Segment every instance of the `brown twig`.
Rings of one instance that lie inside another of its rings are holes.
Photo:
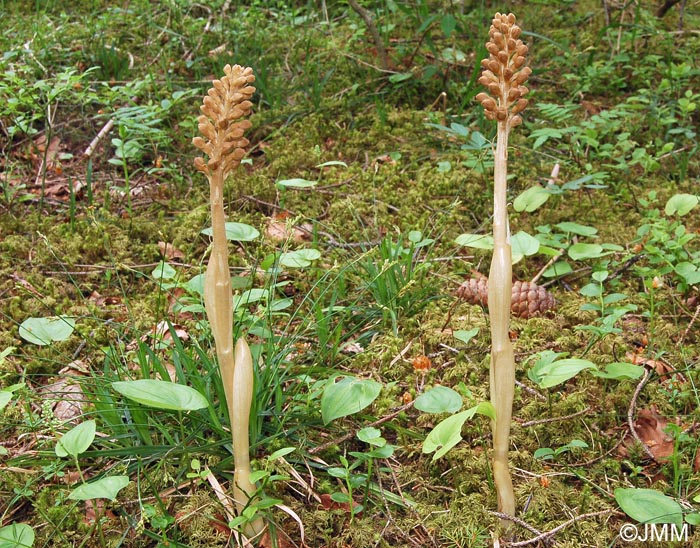
[[[508,542],[502,545],[510,548],[515,548],[535,544],[546,541],[560,531],[572,524],[585,519],[596,517],[612,513],[614,510],[604,510],[580,515],[570,519],[549,531],[544,532],[528,540],[510,543]],[[507,519],[519,524],[520,520],[516,521],[514,517],[509,516],[501,519]]]
[[[494,511],[489,511],[489,513],[501,519],[510,521],[526,529],[532,533],[536,535],[541,535],[542,532],[530,525],[522,519],[500,512]]]
[[[643,377],[637,386],[631,400],[627,415],[629,429],[633,437],[642,447],[646,455],[655,461],[655,457],[647,445],[641,439],[636,431],[634,423],[634,416],[636,408],[636,403],[641,391],[649,379],[650,373],[650,369],[644,366],[644,373]]]
[[[578,412],[574,413],[564,416],[553,417],[545,419],[533,420],[521,423],[520,426],[523,427],[528,427],[543,424],[555,422],[562,421],[577,417],[585,414],[590,411],[590,407],[586,407],[586,408]]]
[[[389,66],[387,53],[382,38],[374,21],[370,13],[357,2],[357,0],[348,0],[348,3],[351,7],[364,21],[373,39],[380,61],[381,67],[383,70],[387,70]]]
[[[90,157],[94,151],[99,142],[112,128],[116,119],[110,118],[104,125],[98,133],[92,140],[87,147],[83,153],[83,157]]]
[[[690,332],[693,326],[697,320],[700,314],[700,303],[696,308],[694,313],[687,327],[681,337],[678,344],[680,346],[683,342]]]

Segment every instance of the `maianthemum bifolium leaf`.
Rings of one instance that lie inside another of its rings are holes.
[[[475,336],[478,334],[480,328],[477,327],[470,330],[457,330],[453,331],[453,337],[458,340],[466,344]]]
[[[300,188],[300,189],[313,187],[317,185],[317,181],[310,181],[305,179],[299,178],[293,178],[295,179],[281,180],[275,183],[278,187],[285,188],[285,187],[292,188]]]
[[[1,410],[10,402],[12,398],[12,394],[10,392],[6,391],[0,391],[0,410]]]
[[[572,378],[585,369],[598,369],[591,361],[572,358],[559,360],[548,363],[538,362],[528,373],[529,378],[535,382],[542,388],[550,388],[566,381]]]
[[[327,424],[338,418],[357,413],[371,404],[378,396],[382,387],[381,383],[367,379],[360,379],[349,376],[343,376],[339,382],[329,381],[324,390],[321,401],[321,408],[323,423]]]
[[[454,413],[460,410],[463,404],[461,395],[449,387],[438,385],[431,388],[416,398],[414,403],[414,407],[419,410],[428,413]]]
[[[607,365],[604,371],[592,371],[592,374],[597,377],[611,379],[620,380],[625,378],[632,379],[637,379],[642,376],[644,369],[643,367],[631,363],[619,362],[614,362]]]
[[[252,241],[258,238],[260,235],[259,231],[250,225],[244,223],[234,222],[226,222],[225,227],[226,239],[230,241]],[[201,233],[205,235],[212,236],[214,230],[210,227],[201,231]]]
[[[672,196],[666,203],[664,211],[666,215],[670,216],[673,215],[683,216],[687,214],[700,203],[700,197],[690,194],[682,193]]]
[[[55,341],[62,341],[68,339],[73,332],[75,327],[75,319],[64,316],[57,317],[29,318],[22,323],[19,328],[19,333],[20,337],[29,342],[38,345],[48,345]]]
[[[33,546],[35,539],[35,535],[34,531],[29,525],[22,523],[14,523],[0,528],[0,548],[30,548]]]
[[[151,379],[143,379],[131,381],[121,381],[112,383],[112,388],[127,398],[143,405],[165,410],[186,411],[196,410],[208,407],[209,403],[207,399],[194,388],[166,381]]]
[[[303,249],[282,253],[279,258],[279,265],[289,268],[304,268],[310,266],[313,261],[319,259],[321,255],[320,251],[311,248]]]
[[[493,249],[494,243],[492,235],[476,234],[465,233],[458,236],[455,241],[458,245],[480,249],[490,250]]]
[[[515,211],[520,212],[524,211],[529,213],[533,212],[543,205],[548,200],[551,195],[546,189],[540,186],[535,186],[526,190],[516,197],[513,204]]]
[[[465,422],[473,417],[477,413],[495,419],[495,410],[493,406],[490,402],[482,402],[477,405],[464,411],[453,415],[440,422],[428,435],[423,443],[422,452],[427,453],[435,452],[432,460],[436,460],[444,455],[462,440],[461,430]]]
[[[603,253],[603,248],[600,244],[581,243],[577,243],[568,248],[567,252],[570,258],[574,260],[582,260],[601,257]]]
[[[114,501],[117,496],[119,491],[128,485],[130,481],[128,476],[109,476],[90,483],[84,483],[75,488],[68,496],[69,499],[82,501],[95,499],[104,498]]]
[[[93,420],[88,420],[76,426],[64,434],[58,441],[55,448],[55,452],[58,457],[65,457],[69,455],[76,457],[87,450],[94,440],[96,431],[96,422]]]
[[[655,490],[649,489],[623,488],[617,488],[614,492],[615,499],[623,511],[630,517],[641,523],[668,523],[675,524],[678,528],[682,527],[683,517],[682,507],[673,499]]]

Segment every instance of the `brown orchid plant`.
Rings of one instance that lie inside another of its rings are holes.
[[[225,231],[224,184],[228,175],[237,168],[245,154],[249,142],[243,135],[252,125],[246,118],[252,109],[251,98],[256,89],[252,85],[255,79],[251,68],[226,65],[222,79],[216,80],[203,101],[197,127],[202,136],[194,137],[193,144],[209,158],[197,157],[194,162],[197,169],[207,176],[210,187],[210,199],[213,235],[210,257],[205,274],[204,291],[205,308],[211,326],[230,419],[234,458],[233,497],[239,516],[247,506],[257,491],[250,479],[249,415],[253,394],[254,373],[251,352],[244,338],[240,337],[233,346],[233,308],[228,256],[228,244]],[[243,532],[248,536],[258,535],[264,528],[263,520],[257,518],[247,524]]]
[[[479,81],[487,90],[476,97],[483,107],[487,118],[497,122],[497,137],[494,170],[494,204],[493,229],[494,247],[488,282],[488,305],[492,341],[490,375],[490,398],[495,410],[495,418],[492,422],[493,438],[493,472],[497,495],[499,511],[510,516],[515,516],[515,502],[512,481],[508,466],[509,438],[515,382],[515,365],[513,348],[509,336],[509,328],[511,312],[512,257],[507,209],[507,177],[508,139],[511,129],[521,124],[522,120],[519,114],[524,110],[528,102],[524,97],[529,91],[524,85],[532,70],[526,66],[527,46],[519,39],[521,32],[514,15],[496,13],[489,31],[490,40],[485,44],[490,56],[482,61],[483,71]]]

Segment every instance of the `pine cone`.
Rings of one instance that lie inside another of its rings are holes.
[[[543,287],[531,282],[515,281],[512,286],[511,301],[511,311],[514,316],[526,319],[554,308],[556,302],[552,295]],[[488,308],[488,278],[480,274],[464,281],[456,291],[457,297],[471,304],[479,305]]]

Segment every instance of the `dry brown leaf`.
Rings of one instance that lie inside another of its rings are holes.
[[[638,416],[635,422],[635,429],[639,437],[647,447],[657,462],[665,460],[673,454],[674,448],[674,441],[672,437],[664,431],[670,422],[658,414],[657,408],[653,405],[648,409],[643,409],[638,412]],[[628,433],[619,449],[619,454],[623,457],[627,457],[629,454],[628,450],[636,441],[632,435]]]
[[[84,522],[89,525],[93,525],[98,518],[103,519],[105,518],[110,521],[119,519],[110,509],[104,510],[104,499],[85,500],[85,509]]]
[[[221,44],[221,45],[208,51],[208,56],[211,57],[216,57],[226,51],[226,44]]]
[[[45,159],[47,169],[54,170],[58,163],[57,159],[59,153],[61,142],[60,138],[57,136],[53,136],[47,148],[46,135],[42,134],[34,140],[34,144],[38,153],[35,160],[40,167]]]
[[[97,306],[101,307],[121,304],[121,297],[117,296],[102,296],[98,291],[93,291],[88,298],[91,301]]]
[[[310,223],[304,223],[299,226],[292,226],[290,222],[284,218],[272,217],[268,221],[265,233],[266,238],[275,242],[290,242],[299,243],[310,240],[313,228]]]
[[[160,342],[172,342],[172,335],[170,331],[169,322],[165,320],[163,320],[152,328],[150,332],[144,335],[140,339],[141,342],[146,342],[151,338],[152,338]],[[171,324],[176,334],[180,340],[185,341],[189,339],[189,334],[181,324]],[[133,350],[137,348],[138,344],[138,340],[133,340],[126,346],[127,350]]]
[[[164,242],[159,240],[158,245],[160,253],[165,260],[179,260],[184,259],[185,255],[182,251],[174,247],[173,244]]]
[[[25,279],[20,277],[16,272],[9,276],[18,283],[23,288],[37,297],[43,299],[44,297],[32,284]]]
[[[276,543],[273,543],[269,534],[266,530],[259,543],[259,548],[271,548],[275,547],[282,548],[293,548],[295,545],[284,535],[278,534]]]
[[[686,378],[682,374],[678,372],[668,363],[644,357],[643,355],[631,352],[627,352],[625,358],[632,364],[646,367],[654,370],[661,377],[666,377],[665,380],[669,380],[671,375],[675,373],[676,380],[682,382],[686,382]]]
[[[182,325],[178,324],[171,324],[167,321],[161,320],[151,331],[148,335],[144,335],[141,340],[145,342],[149,336],[162,341],[172,341],[172,335],[170,329],[170,325],[171,325],[175,333],[180,340],[185,341],[189,339],[189,335]]]
[[[39,392],[43,400],[51,402],[55,402],[52,407],[53,414],[58,419],[65,422],[73,421],[83,415],[84,410],[87,400],[84,394],[81,386],[76,376],[83,376],[88,374],[88,365],[79,360],[76,360],[59,371],[59,377],[53,382],[42,387]]]
[[[339,509],[344,511],[348,513],[350,512],[350,504],[346,502],[340,503],[333,500],[329,494],[321,494],[320,497],[321,501],[321,505],[324,509],[329,510],[334,510]],[[353,501],[353,507],[356,508],[361,505],[357,501]],[[356,512],[356,515],[361,515],[361,512]]]
[[[188,311],[183,312],[177,309],[181,304],[179,299],[187,294],[186,290],[180,287],[175,287],[169,291],[167,295],[168,307],[168,313],[176,317],[181,320],[193,319],[194,317],[193,313]]]

